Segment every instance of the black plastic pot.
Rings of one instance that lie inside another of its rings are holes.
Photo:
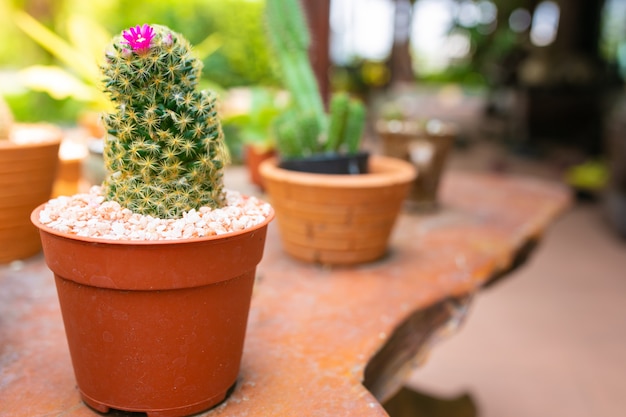
[[[281,159],[278,167],[294,171],[325,174],[362,174],[368,172],[368,164],[369,152],[360,152],[352,155],[331,153],[325,154],[318,154],[303,158],[293,158]]]

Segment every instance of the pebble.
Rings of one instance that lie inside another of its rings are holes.
[[[161,219],[135,213],[120,206],[117,202],[105,200],[100,186],[94,186],[86,193],[76,194],[72,196],[62,196],[49,200],[39,214],[39,219],[41,223],[55,230],[79,236],[112,240],[173,240],[218,235],[243,230],[261,223],[267,219],[272,210],[269,204],[253,196],[245,196],[234,190],[225,190],[227,203],[225,207],[218,209],[204,207],[184,213],[181,219]]]

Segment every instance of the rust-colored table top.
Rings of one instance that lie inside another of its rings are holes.
[[[362,385],[367,364],[388,342],[396,329],[412,315],[443,300],[471,294],[491,278],[508,269],[528,243],[538,240],[552,222],[569,204],[569,195],[563,187],[532,179],[450,172],[443,181],[441,210],[432,214],[402,214],[395,228],[388,257],[378,262],[353,268],[329,268],[301,263],[282,254],[275,221],[270,227],[264,258],[258,269],[258,281],[254,292],[240,377],[236,389],[225,402],[202,416],[260,417],[277,416],[387,416],[376,397]],[[79,417],[98,415],[81,403],[75,384],[52,276],[40,255],[18,268],[0,266],[0,416],[22,417],[45,416]]]

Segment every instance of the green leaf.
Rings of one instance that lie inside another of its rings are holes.
[[[83,55],[69,43],[57,35],[28,14],[20,10],[15,10],[13,15],[16,25],[23,31],[44,48],[69,67],[74,69],[80,76],[88,80],[95,80],[99,79],[99,72],[97,63],[88,59]]]
[[[75,49],[84,59],[94,63],[96,65],[100,64],[104,56],[104,52],[111,38],[111,34],[103,27],[95,21],[84,16],[73,14],[67,19],[67,25],[68,37],[71,44]],[[90,81],[98,82],[99,78]]]
[[[94,90],[79,79],[61,68],[56,66],[32,66],[22,70],[18,73],[21,83],[32,90],[46,92],[53,98],[60,100],[67,98],[73,98],[80,101],[96,101],[100,98],[94,94]]]
[[[213,53],[221,47],[223,43],[218,33],[213,33],[205,38],[202,42],[196,45],[192,50],[198,59],[203,60]]]

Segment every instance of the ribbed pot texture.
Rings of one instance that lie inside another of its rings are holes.
[[[27,258],[38,253],[42,249],[38,231],[30,221],[30,213],[39,205],[48,200],[51,196],[59,159],[58,154],[60,144],[62,137],[62,132],[53,126],[41,125],[15,125],[13,134],[21,138],[27,138],[32,137],[33,143],[17,143],[10,140],[0,140],[0,264],[7,263],[15,260]]]
[[[372,155],[369,162],[369,173],[356,175],[337,175],[297,172],[279,168],[275,158],[262,163],[260,170],[266,189],[275,211],[284,250],[293,257],[308,262],[332,265],[346,265],[363,263],[379,259],[387,253],[389,238],[416,171],[410,163],[394,158]]]

